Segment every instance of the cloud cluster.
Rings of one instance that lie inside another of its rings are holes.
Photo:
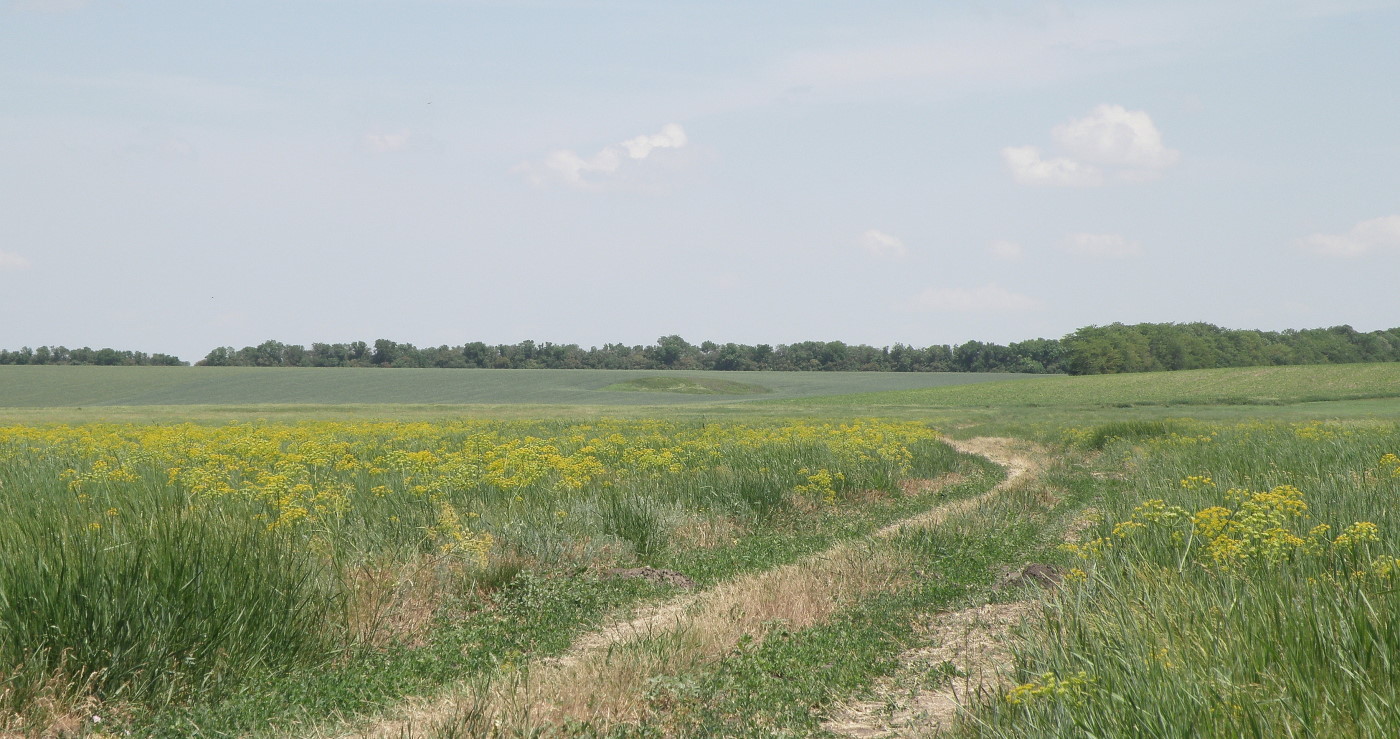
[[[1117,259],[1142,255],[1142,248],[1139,242],[1129,240],[1121,234],[1111,233],[1073,233],[1066,236],[1062,242],[1062,246],[1067,252],[1083,257]]]
[[[1133,182],[1154,179],[1179,161],[1180,153],[1165,146],[1160,132],[1145,111],[1130,111],[1119,105],[1101,104],[1084,117],[1072,120],[1055,127],[1050,134],[1062,156],[1046,157],[1037,146],[1019,146],[1002,148],[1001,155],[1016,182],[1027,185],[1074,187],[1092,187],[1114,182]]]
[[[1299,240],[1298,245],[1302,248],[1324,256],[1335,257],[1357,257],[1373,252],[1387,249],[1400,250],[1400,215],[1393,215],[1360,222],[1344,234],[1326,234],[1318,233]]]
[[[514,169],[524,174],[533,184],[541,185],[556,182],[576,187],[586,188],[596,183],[599,177],[616,174],[627,160],[637,161],[647,159],[657,149],[680,148],[686,145],[688,140],[684,130],[678,123],[665,124],[658,133],[637,136],[617,144],[605,147],[594,155],[585,158],[570,150],[557,150],[549,154],[542,162],[523,164]]]
[[[912,304],[915,309],[928,311],[969,313],[974,312],[1009,313],[1029,310],[1039,307],[1040,302],[1031,297],[1012,292],[993,282],[983,286],[972,288],[928,288],[914,297]]]
[[[0,251],[0,271],[20,270],[29,267],[31,263],[28,259],[20,255],[4,251]]]
[[[859,246],[871,255],[878,257],[899,259],[907,256],[907,249],[902,240],[895,236],[875,229],[871,229],[862,234],[858,240]]]
[[[1103,172],[1096,167],[1064,157],[1047,159],[1042,156],[1040,149],[1034,146],[1002,148],[1002,158],[1018,184],[1078,187],[1098,186],[1104,184]]]

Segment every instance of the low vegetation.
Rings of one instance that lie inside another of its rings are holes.
[[[639,407],[625,419],[572,408],[470,409],[439,408],[423,420],[382,421],[403,406],[354,406],[338,421],[172,423],[169,408],[116,410],[147,422],[56,424],[75,410],[34,411],[29,422],[0,429],[0,734],[422,736],[659,736],[857,735],[897,716],[909,732],[920,726],[911,695],[934,692],[963,704],[938,723],[951,736],[1178,736],[1183,726],[1203,736],[1386,736],[1400,721],[1393,655],[1400,651],[1400,513],[1387,501],[1400,492],[1400,366],[1380,364],[1210,370],[1007,382],[794,399],[783,373],[736,377],[774,387],[772,395],[715,395],[694,408]],[[1014,656],[973,682],[960,656],[920,663],[945,619],[980,629],[974,616],[991,601],[1035,616],[1004,636]],[[1017,435],[996,444],[1035,451],[1038,473],[988,494],[1001,473],[987,459],[956,453],[929,421],[955,435]],[[1060,583],[1044,590],[1013,576],[1031,563]],[[607,397],[688,398],[669,392],[602,392]],[[229,368],[242,378],[315,373]],[[634,633],[616,624],[646,619],[666,626]],[[831,721],[851,705],[868,727]],[[286,418],[330,411],[309,406],[283,411]],[[139,372],[211,372],[193,368],[144,368]]]

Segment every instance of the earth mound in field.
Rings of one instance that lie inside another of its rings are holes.
[[[714,378],[658,376],[636,378],[601,388],[606,391],[669,393],[700,395],[747,395],[773,392],[770,388],[754,384]]]

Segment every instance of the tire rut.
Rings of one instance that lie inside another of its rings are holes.
[[[923,627],[928,645],[907,651],[898,658],[903,666],[895,675],[877,682],[875,699],[845,704],[822,727],[835,735],[857,739],[935,736],[949,728],[966,707],[985,700],[1006,682],[1014,661],[1009,642],[1015,628],[1038,618],[1039,610],[1032,599],[1006,603],[988,604],[932,615]],[[1028,456],[1011,451],[1012,440],[984,438],[957,445],[958,450],[983,456],[1007,468],[1008,476],[1002,487],[1032,481],[1043,469],[1043,455]],[[922,689],[917,678],[926,674],[953,672],[946,684],[933,689]],[[1073,526],[1067,536],[1076,536]]]

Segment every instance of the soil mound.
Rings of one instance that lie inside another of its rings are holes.
[[[997,589],[1030,585],[1034,585],[1046,588],[1052,588],[1058,585],[1063,576],[1060,568],[1053,565],[1038,563],[1030,563],[1019,570],[1008,574],[997,584]]]

